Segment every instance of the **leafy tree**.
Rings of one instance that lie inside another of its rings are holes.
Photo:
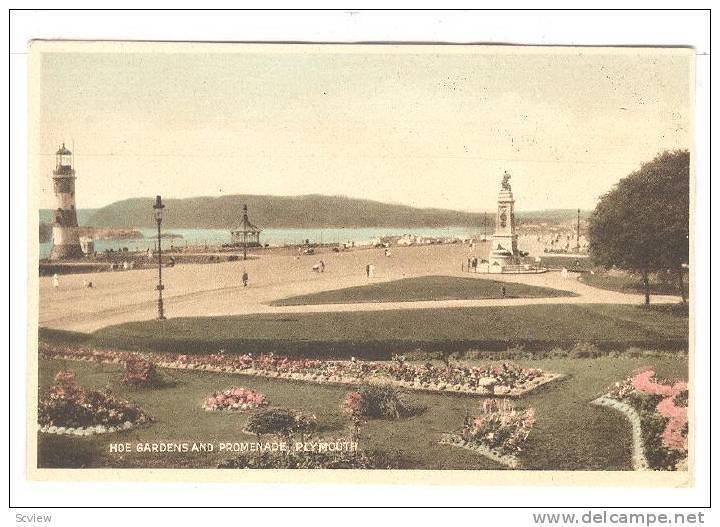
[[[596,262],[607,267],[615,267],[640,274],[644,283],[646,305],[650,302],[649,274],[655,272],[670,271],[676,276],[678,288],[684,302],[686,297],[683,279],[683,264],[688,263],[689,249],[689,153],[685,150],[662,153],[636,171],[619,181],[615,187],[603,196],[589,219],[588,231],[591,255]]]

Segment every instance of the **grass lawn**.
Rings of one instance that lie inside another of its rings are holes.
[[[679,313],[664,306],[641,306],[598,304],[520,306],[289,314],[262,314],[235,316],[180,318],[127,323],[107,327],[90,334],[83,334],[41,329],[40,338],[57,342],[70,342],[89,346],[185,353],[206,353],[224,349],[228,352],[266,352],[313,357],[357,357],[387,359],[394,353],[412,351],[464,351],[468,350],[501,351],[513,346],[523,346],[528,350],[547,350],[557,347],[569,348],[578,342],[591,342],[603,349],[624,349],[633,346],[651,349],[688,349],[688,313]]]
[[[587,257],[583,258],[576,257],[556,256],[548,253],[539,255],[541,259],[541,265],[548,268],[557,269],[566,268],[569,270],[585,271],[598,268],[594,263],[592,259]]]
[[[204,412],[200,406],[202,399],[213,391],[237,385],[258,389],[268,397],[271,405],[299,409],[316,415],[324,436],[341,436],[347,423],[339,408],[342,397],[351,388],[215,373],[163,370],[164,374],[177,380],[175,386],[152,390],[125,387],[121,382],[122,367],[115,365],[41,359],[39,363],[39,390],[45,392],[57,371],[68,369],[75,371],[80,384],[87,388],[110,388],[117,396],[136,402],[156,420],[149,427],[93,437],[62,437],[39,434],[38,464],[48,467],[130,468],[134,467],[185,468],[213,467],[229,454],[164,454],[140,453],[118,454],[109,452],[109,443],[126,442],[200,442],[253,441],[253,437],[242,433],[247,415]],[[577,359],[562,358],[516,361],[522,366],[537,367],[570,375],[566,380],[546,386],[518,400],[516,405],[536,408],[537,421],[521,459],[524,468],[568,470],[630,470],[631,429],[620,413],[587,404],[612,384],[641,367],[653,366],[660,378],[687,378],[686,358],[660,357]],[[504,467],[466,450],[438,445],[439,434],[459,429],[467,410],[471,411],[483,400],[475,397],[411,393],[413,397],[428,407],[425,412],[412,418],[395,421],[371,420],[362,429],[360,448],[380,450],[399,459],[404,469],[500,469]]]
[[[462,277],[438,276],[424,276],[327,291],[311,294],[291,297],[270,302],[275,306],[379,302],[402,302],[432,300],[460,300],[502,298],[502,289],[505,288],[505,298],[527,298],[573,296],[573,293],[550,288],[502,282],[493,280]]]
[[[585,273],[580,276],[579,280],[584,283],[591,286],[625,293],[638,294],[644,294],[645,291],[641,276],[627,274],[610,274],[601,272],[593,274]],[[667,282],[661,281],[654,277],[650,278],[650,286],[651,294],[680,296],[680,293],[675,282]],[[685,289],[687,295],[688,287],[688,279],[685,275]]]

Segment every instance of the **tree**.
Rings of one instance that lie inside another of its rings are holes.
[[[662,153],[636,171],[619,181],[615,187],[601,198],[590,218],[588,229],[590,254],[596,262],[607,267],[615,267],[640,274],[644,283],[646,305],[650,302],[649,273],[669,270],[676,276],[678,288],[684,303],[686,296],[683,279],[683,265],[688,263],[689,249],[689,153],[685,150]]]

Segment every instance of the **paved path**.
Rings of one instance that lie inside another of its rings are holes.
[[[483,256],[484,246],[476,246],[473,253],[466,245],[437,246],[393,248],[392,257],[386,258],[382,249],[362,249],[339,253],[328,252],[315,255],[298,257],[286,254],[268,254],[259,259],[211,264],[185,264],[163,270],[166,313],[168,317],[231,315],[258,313],[283,313],[415,309],[445,307],[503,306],[547,304],[604,303],[641,304],[644,300],[642,295],[632,295],[590,287],[580,282],[572,275],[564,277],[558,272],[533,275],[475,275],[461,272],[460,265],[471,256]],[[93,331],[106,326],[131,321],[152,319],[156,314],[156,271],[151,269],[60,276],[60,289],[53,290],[51,277],[41,277],[40,282],[39,326],[79,331]],[[269,306],[269,302],[286,297],[429,274],[451,275],[499,280],[562,289],[579,295],[566,297],[429,301],[293,306]],[[653,296],[653,303],[678,302],[678,296]],[[367,263],[375,264],[377,275],[369,280],[363,272]],[[312,272],[311,267],[321,259],[327,264],[325,273]],[[244,268],[250,276],[250,286],[244,289],[240,279]],[[91,280],[95,287],[91,289],[83,287],[83,280]]]

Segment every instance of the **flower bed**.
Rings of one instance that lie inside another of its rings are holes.
[[[137,355],[129,358],[126,362],[123,381],[126,385],[145,388],[158,387],[162,385],[162,381],[157,372],[154,364],[141,356]]]
[[[409,389],[434,392],[439,391],[461,394],[514,397],[522,395],[563,376],[533,368],[521,368],[508,363],[497,366],[479,367],[456,364],[444,366],[429,364],[411,364],[401,358],[393,361],[328,361],[277,356],[272,354],[255,356],[251,354],[239,355],[220,353],[200,355],[189,355],[165,353],[146,353],[145,358],[160,367],[169,368],[241,374],[331,384],[388,384]],[[44,357],[52,358],[113,363],[124,363],[138,355],[130,352],[52,345],[40,343],[40,352]]]
[[[151,418],[135,405],[99,391],[87,391],[77,384],[74,373],[69,370],[56,374],[55,383],[41,399],[38,406],[38,422],[41,432],[53,434],[82,436],[106,433],[129,429],[139,424],[150,422]]]
[[[293,437],[297,436],[304,440],[304,437],[311,434],[316,430],[317,424],[317,420],[314,415],[310,416],[295,410],[280,408],[275,408],[262,411],[251,416],[244,430],[244,433],[253,434],[259,437],[266,435],[270,435],[286,437]]]
[[[204,400],[202,407],[207,411],[238,411],[255,409],[268,405],[267,401],[264,395],[257,391],[252,389],[240,387],[232,387],[220,392],[215,392]]]
[[[507,466],[511,468],[517,468],[519,463],[517,458],[535,423],[535,414],[534,409],[517,410],[508,400],[485,399],[477,416],[467,416],[462,429],[459,434],[444,434],[439,443],[466,448]]]
[[[425,408],[411,400],[407,395],[397,388],[390,385],[373,385],[361,387],[359,391],[351,391],[346,394],[341,404],[341,411],[351,417],[361,417],[395,419],[412,416],[422,412]]]
[[[633,431],[633,469],[638,470],[685,470],[687,464],[688,448],[688,418],[687,414],[688,394],[687,384],[683,382],[655,381],[654,371],[648,369],[616,384],[610,392],[593,401],[594,404],[612,408],[623,413],[631,423]]]

